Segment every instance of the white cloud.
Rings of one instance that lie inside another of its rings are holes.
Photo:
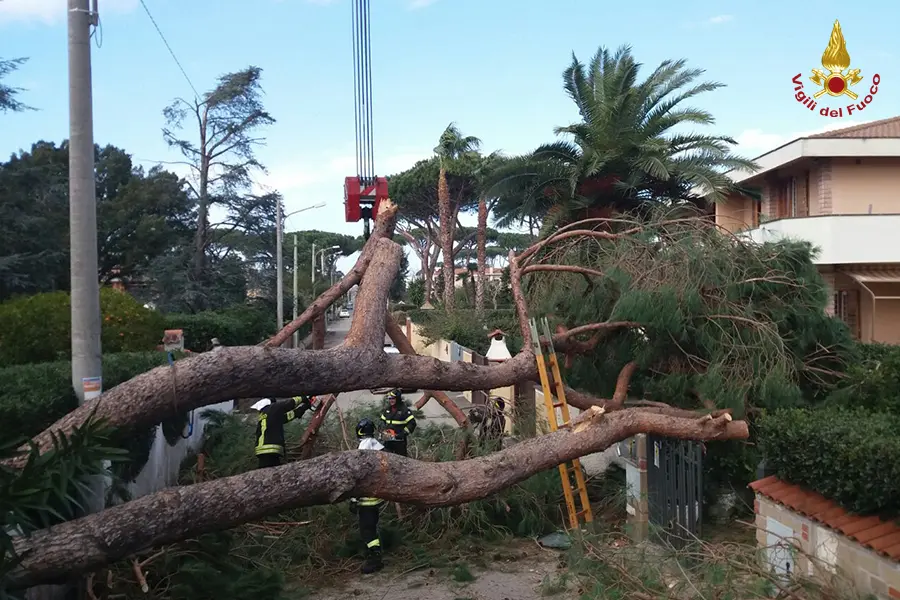
[[[817,129],[783,134],[767,132],[759,129],[749,129],[742,132],[734,138],[738,143],[737,151],[743,155],[755,158],[795,139],[828,131],[850,127],[861,124],[860,122],[849,120],[830,124]]]
[[[438,1],[436,0],[410,0],[408,6],[410,10],[415,10],[427,7]]]
[[[49,25],[53,25],[63,21],[67,10],[67,0],[0,0],[0,24],[19,22],[38,22]],[[101,0],[98,7],[102,18],[103,14],[128,12],[135,9],[138,5],[138,0]]]
[[[711,25],[716,25],[732,21],[734,20],[734,16],[729,14],[721,15],[714,16],[708,19],[707,23]]]

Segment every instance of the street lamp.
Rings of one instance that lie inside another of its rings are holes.
[[[325,253],[341,250],[341,246],[335,245],[330,247],[317,250],[314,241],[312,247],[311,276],[311,282],[315,284],[316,274],[315,270],[316,262],[316,256],[321,254],[321,270],[324,276],[325,272]]]
[[[283,214],[281,198],[279,197],[276,202],[276,266],[277,272],[276,277],[277,295],[277,330],[280,331],[284,324],[283,305],[283,226],[286,219],[292,215],[312,209],[324,207],[326,203],[321,203],[299,209],[285,215]]]

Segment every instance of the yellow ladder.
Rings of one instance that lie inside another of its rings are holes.
[[[532,318],[529,323],[531,332],[532,343],[542,387],[548,421],[551,432],[570,425],[569,407],[566,401],[564,385],[560,374],[559,365],[547,319],[543,318],[541,322],[544,337],[543,344],[539,335],[536,320]],[[576,458],[570,462],[559,464],[559,470],[571,528],[577,530],[580,526],[579,517],[583,518],[584,524],[594,521],[589,501],[584,474],[581,467],[580,460]],[[573,480],[580,499],[582,509],[578,511],[576,507],[573,489]],[[552,373],[552,384],[556,394],[551,391],[551,381],[547,371],[548,362]],[[560,409],[561,421],[557,418],[557,409]],[[544,347],[547,347],[547,357],[544,356]]]

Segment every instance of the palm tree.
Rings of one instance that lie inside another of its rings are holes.
[[[533,153],[512,160],[496,175],[494,188],[499,198],[496,213],[498,227],[524,223],[531,216],[542,216],[544,233],[560,224],[577,219],[639,209],[655,203],[701,203],[722,200],[735,186],[724,172],[732,169],[755,170],[756,164],[731,152],[736,142],[730,137],[697,133],[687,130],[685,126],[710,125],[715,121],[709,112],[683,105],[687,100],[722,87],[722,83],[696,81],[705,71],[686,68],[686,60],[665,60],[643,81],[637,80],[642,65],[636,62],[627,45],[612,53],[601,46],[587,66],[574,57],[563,75],[565,90],[577,106],[582,120],[554,131],[568,138],[538,147]]]
[[[438,197],[441,248],[443,256],[443,263],[442,268],[444,281],[452,283],[444,286],[444,300],[445,308],[452,309],[454,301],[454,288],[452,284],[455,280],[454,272],[453,249],[454,230],[455,226],[447,177],[447,169],[451,167],[453,163],[463,157],[478,152],[482,142],[477,138],[472,136],[463,136],[455,123],[450,123],[440,137],[439,142],[434,151],[439,160]]]
[[[475,308],[480,313],[484,311],[484,288],[486,272],[486,251],[488,216],[493,207],[495,198],[492,194],[492,188],[490,184],[495,172],[500,169],[506,159],[498,152],[494,152],[481,158],[476,174],[479,186],[478,205],[476,232],[477,258],[476,256],[477,274],[475,281]]]

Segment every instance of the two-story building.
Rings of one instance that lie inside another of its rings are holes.
[[[755,173],[733,172],[732,179],[754,195],[735,195],[715,206],[716,223],[729,231],[746,235],[758,243],[786,239],[810,241],[820,251],[815,262],[834,294],[828,311],[845,321],[859,340],[900,344],[900,116],[796,139],[755,158],[761,169]]]

